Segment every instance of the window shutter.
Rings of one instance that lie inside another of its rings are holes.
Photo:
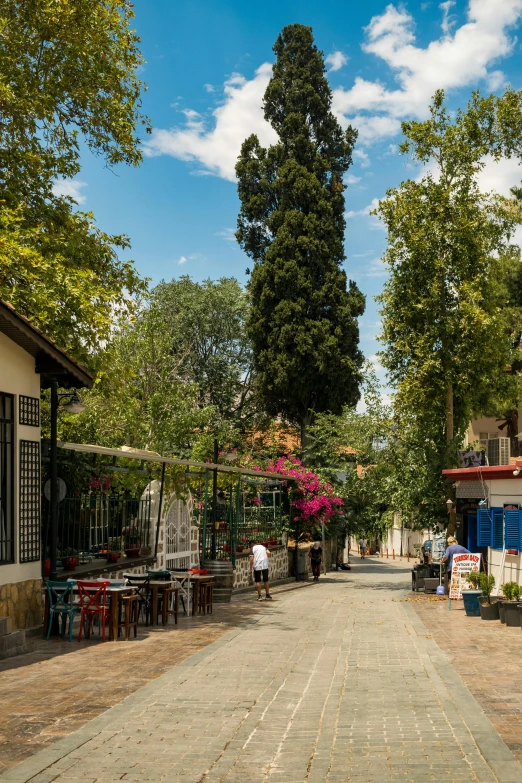
[[[492,509],[481,509],[479,508],[477,512],[477,545],[480,547],[487,546],[491,546],[492,542]]]
[[[492,547],[496,549],[503,549],[504,545],[504,513],[502,508],[491,508],[493,521],[492,528]]]
[[[521,542],[520,539],[520,510],[507,510],[505,513],[505,543],[506,549],[515,549],[519,550]]]

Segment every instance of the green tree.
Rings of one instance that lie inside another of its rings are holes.
[[[252,388],[251,350],[245,327],[249,306],[247,295],[235,278],[221,278],[215,281],[208,279],[199,284],[187,275],[169,282],[161,282],[151,293],[151,307],[161,318],[161,327],[169,338],[172,352],[178,363],[178,375],[188,382],[196,385],[198,407],[212,406],[220,417],[242,427],[246,426],[255,412]]]
[[[119,261],[115,249],[128,247],[127,237],[106,235],[95,227],[92,214],[76,212],[73,199],[57,197],[52,190],[57,179],[74,177],[80,171],[80,145],[81,141],[94,153],[104,156],[109,166],[121,163],[136,165],[142,160],[136,126],[149,121],[140,113],[142,84],[135,74],[143,60],[137,47],[139,39],[132,29],[132,3],[121,0],[5,0],[0,11],[0,294],[79,359],[88,362],[95,347],[109,335],[113,315],[128,313],[132,306],[131,297],[144,292],[144,286],[130,263]]]
[[[459,112],[453,120],[445,108],[441,90],[434,97],[429,121],[403,123],[404,141],[400,149],[428,167],[421,179],[404,181],[398,189],[389,190],[377,209],[388,230],[388,246],[384,258],[391,274],[379,299],[382,306],[384,351],[381,358],[397,391],[395,404],[400,418],[408,420],[408,432],[416,431],[419,444],[428,439],[437,444],[439,468],[452,465],[460,439],[474,413],[484,409],[510,359],[511,348],[505,332],[501,309],[507,299],[501,258],[509,251],[509,240],[519,219],[499,196],[481,193],[477,179],[489,153],[498,157],[512,145],[511,127],[506,130],[499,121],[499,102],[474,95],[466,112]]]
[[[212,456],[214,436],[227,445],[237,441],[256,411],[250,390],[250,351],[244,325],[248,304],[245,293],[233,277],[198,283],[186,275],[179,279],[160,283],[141,304],[137,318],[123,325],[97,360],[98,371],[96,387],[83,395],[89,409],[82,416],[64,418],[66,426],[62,437],[114,446],[124,445],[155,450],[165,455],[190,456],[205,460]]]
[[[364,298],[353,281],[347,286],[346,274],[341,267],[344,260],[344,175],[349,167],[356,133],[351,127],[343,131],[331,111],[331,92],[325,74],[323,56],[314,44],[311,28],[295,24],[284,28],[274,46],[276,61],[264,98],[264,116],[278,134],[279,142],[267,149],[262,148],[254,134],[244,142],[236,168],[241,205],[236,236],[240,245],[254,262],[249,288],[252,303],[247,329],[252,342],[258,390],[267,411],[299,424],[303,449],[307,441],[306,433],[315,413],[323,411],[341,412],[343,405],[355,405],[358,399],[362,356],[358,347],[359,336],[357,318],[364,312]]]

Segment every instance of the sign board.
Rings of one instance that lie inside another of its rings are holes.
[[[65,482],[61,478],[57,478],[57,502],[61,502],[65,498],[67,489]],[[49,479],[45,482],[44,489],[44,494],[46,499],[50,501],[51,497],[51,480]]]
[[[450,600],[462,600],[462,590],[469,589],[469,584],[466,580],[467,574],[472,571],[479,571],[481,563],[481,554],[465,553],[453,555],[452,570],[450,575],[449,594]]]

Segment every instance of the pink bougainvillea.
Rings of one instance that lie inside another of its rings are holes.
[[[292,477],[295,481],[287,482],[291,492],[294,511],[294,518],[301,520],[309,524],[326,523],[337,513],[341,510],[343,503],[342,499],[336,495],[333,487],[328,483],[321,481],[319,476],[305,467],[298,458],[291,455],[281,457],[267,466],[264,470],[284,476]]]
[[[89,488],[91,492],[98,492],[96,491],[106,492],[110,489],[111,485],[111,478],[108,476],[103,476],[99,478],[95,477],[91,477],[89,484]]]

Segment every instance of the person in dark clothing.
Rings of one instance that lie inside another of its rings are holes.
[[[309,552],[309,557],[310,557],[313,576],[315,582],[317,582],[319,578],[321,569],[322,555],[322,549],[318,541],[314,543]]]

